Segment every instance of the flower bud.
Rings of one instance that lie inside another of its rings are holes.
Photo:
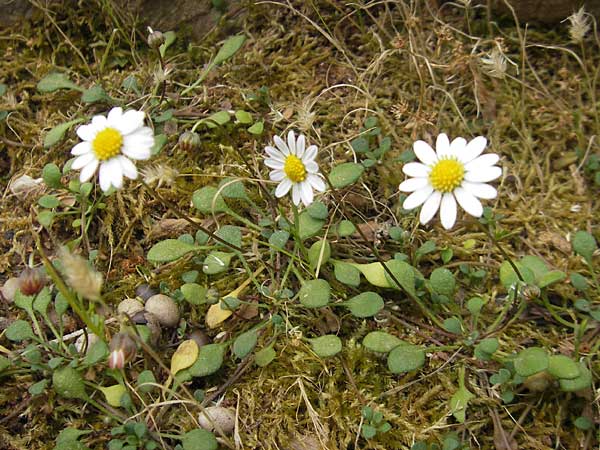
[[[179,138],[178,143],[181,149],[185,151],[189,151],[194,150],[199,148],[201,143],[200,137],[197,133],[189,131],[185,131],[185,132],[181,134]]]
[[[150,48],[156,49],[162,45],[165,41],[165,37],[163,33],[159,31],[151,31],[148,37],[147,42]]]
[[[128,333],[121,332],[114,335],[111,340],[109,345],[110,353],[108,359],[108,366],[112,369],[123,369],[126,363],[134,358],[137,351],[137,347],[135,341]]]
[[[47,279],[43,268],[32,268],[26,267],[21,273],[19,277],[19,287],[21,292],[25,295],[34,295],[38,294],[47,283]]]

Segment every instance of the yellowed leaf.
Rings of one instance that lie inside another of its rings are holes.
[[[178,372],[189,367],[194,364],[198,356],[199,350],[197,343],[191,339],[185,341],[180,344],[175,352],[172,357],[171,362],[171,370],[173,376]]]
[[[389,283],[385,275],[385,270],[383,266],[379,261],[375,263],[364,264],[350,263],[355,267],[363,274],[369,283],[375,286],[384,288],[388,288],[392,287]]]
[[[112,386],[106,387],[101,387],[99,388],[103,393],[108,404],[113,407],[121,407],[121,400],[122,396],[126,393],[126,389],[122,384],[117,384]]]
[[[206,323],[209,328],[215,328],[227,319],[233,314],[233,311],[229,309],[225,309],[221,307],[222,302],[212,305],[207,312],[206,317]]]

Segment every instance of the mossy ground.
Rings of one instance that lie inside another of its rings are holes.
[[[356,223],[369,222],[373,240],[386,260],[398,251],[412,256],[427,239],[455,253],[447,265],[461,280],[455,301],[459,306],[475,294],[489,300],[479,320],[487,326],[495,320],[507,296],[497,277],[503,256],[468,215],[449,233],[436,224],[420,227],[414,213],[403,212],[397,187],[403,178],[397,159],[417,138],[432,142],[439,131],[468,138],[482,134],[490,140],[489,150],[501,154],[504,171],[497,199],[489,203],[510,235],[501,241],[510,256],[538,255],[556,270],[587,273],[581,259],[572,253],[567,237],[577,229],[598,233],[598,188],[584,172],[583,154],[598,152],[598,109],[596,85],[600,60],[598,37],[594,28],[581,46],[570,43],[566,23],[553,28],[516,26],[510,18],[488,23],[485,7],[465,10],[446,3],[438,12],[426,2],[306,2],[247,4],[235,18],[223,18],[223,25],[241,28],[249,39],[240,53],[230,62],[214,71],[194,94],[182,98],[179,93],[196,79],[225,33],[221,27],[208,33],[205,41],[188,45],[182,32],[168,54],[167,108],[175,110],[174,118],[158,125],[170,140],[149,165],[163,164],[180,172],[174,183],[158,188],[160,194],[194,216],[189,206],[193,190],[231,175],[250,180],[255,177],[229,145],[236,145],[264,175],[260,155],[270,136],[291,128],[305,132],[320,148],[320,166],[327,172],[331,163],[352,160],[350,143],[368,116],[374,116],[393,143],[385,161],[369,169],[361,182],[344,194],[341,212]],[[388,312],[375,321],[336,315],[339,311],[308,311],[282,302],[270,306],[309,336],[335,332],[344,340],[343,353],[323,361],[291,333],[276,340],[277,358],[265,368],[241,365],[231,358],[219,374],[193,383],[192,389],[216,389],[236,373],[223,402],[238,410],[240,448],[408,449],[415,440],[435,441],[454,430],[470,448],[571,449],[597,446],[597,434],[576,429],[572,421],[583,414],[598,422],[599,412],[596,390],[580,396],[549,389],[540,393],[522,389],[511,404],[503,404],[487,378],[501,365],[474,359],[470,348],[430,353],[425,368],[400,377],[389,374],[384,361],[358,345],[366,333],[381,328],[409,341],[429,346],[458,343],[459,339],[429,323],[418,308],[405,296],[384,291]],[[20,201],[8,188],[10,180],[24,173],[37,178],[45,164],[53,162],[62,168],[77,137],[72,130],[65,141],[46,150],[42,144],[45,131],[62,122],[107,111],[109,104],[82,104],[76,91],[39,94],[34,86],[49,71],[63,70],[83,88],[100,83],[111,97],[133,108],[148,109],[159,94],[154,73],[159,63],[146,44],[143,26],[107,3],[92,2],[88,5],[38,11],[30,22],[0,33],[0,81],[9,86],[0,106],[12,112],[0,125],[0,186],[4,192],[0,220],[0,265],[3,279],[19,272],[35,248],[31,228],[40,229],[34,214],[36,195]],[[99,269],[106,274],[106,302],[113,303],[133,294],[145,273],[154,287],[162,281],[177,289],[181,273],[197,268],[189,259],[155,269],[144,258],[155,241],[192,231],[184,225],[175,230],[155,228],[162,219],[175,217],[136,182],[129,182],[124,190],[110,197],[88,232],[91,248],[99,249]],[[85,441],[90,448],[106,448],[110,427],[90,404],[59,399],[51,392],[32,398],[25,388],[35,380],[29,373],[3,379],[0,394],[0,448],[50,449],[57,433],[67,425],[94,431]],[[583,331],[576,350],[574,332],[555,323],[544,308],[532,302],[523,315],[495,334],[505,355],[536,344],[558,353],[588,357],[597,381],[600,368],[595,354],[598,326],[590,323]],[[246,109],[265,120],[265,133],[260,138],[236,131],[226,138],[217,131],[202,130],[202,148],[186,153],[176,146],[179,133],[196,120],[223,109]],[[177,404],[165,407],[158,430],[172,434],[193,428],[195,408]],[[458,387],[457,374],[461,366],[467,367],[467,387],[475,396],[461,425],[449,414],[448,401]],[[393,430],[367,442],[360,436],[361,408],[367,404],[382,412]],[[334,243],[335,256],[372,262],[371,250],[358,237]],[[497,47],[510,59],[503,78],[490,77],[480,59]],[[43,232],[49,254],[57,250],[55,243],[74,238],[68,223],[57,222],[50,234]],[[567,281],[551,288],[552,302],[570,309],[578,295]],[[244,279],[236,271],[225,276],[201,280],[225,293]],[[457,269],[460,263],[488,271],[485,279],[470,285]],[[439,251],[423,257],[417,266],[425,275],[442,264]],[[124,91],[122,81],[133,74],[139,82],[140,95]],[[191,326],[202,325],[205,310],[183,311]],[[402,242],[392,241],[386,232],[393,225],[409,231]],[[223,328],[234,335],[248,327],[238,319]],[[265,86],[268,90],[267,103],[249,100]],[[2,304],[0,314],[11,319],[17,315],[14,307]],[[258,267],[262,257],[249,249],[248,261]],[[338,297],[354,294],[342,285],[335,285]],[[168,365],[173,346],[164,346],[161,354]],[[133,372],[155,364],[139,358]],[[100,382],[100,371],[85,375]],[[255,212],[241,208],[240,214],[252,216]],[[250,189],[259,201],[260,190]],[[109,48],[111,30],[117,30]]]

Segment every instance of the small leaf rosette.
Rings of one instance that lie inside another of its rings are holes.
[[[499,155],[492,153],[481,155],[487,144],[486,137],[479,136],[468,142],[460,136],[450,142],[446,134],[443,133],[437,136],[435,152],[426,142],[420,140],[415,142],[413,147],[417,158],[422,162],[411,162],[403,166],[403,172],[410,177],[399,185],[400,191],[412,193],[404,200],[403,208],[409,210],[423,205],[419,216],[421,224],[427,224],[440,209],[441,223],[445,229],[450,229],[454,226],[457,215],[457,203],[469,214],[475,217],[480,217],[484,211],[480,199],[494,199],[497,195],[497,189],[486,183],[501,177],[502,169],[495,165],[499,160]]]
[[[145,112],[134,110],[123,111],[119,106],[109,110],[108,116],[98,115],[93,117],[91,123],[78,127],[77,134],[83,141],[73,147],[70,153],[76,157],[72,165],[72,169],[81,170],[80,181],[85,182],[92,178],[99,167],[99,183],[102,190],[106,192],[112,187],[119,189],[123,186],[123,176],[135,180],[139,174],[133,160],[146,160],[150,158],[154,140],[153,131],[144,125]]]

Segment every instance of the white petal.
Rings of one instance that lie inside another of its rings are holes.
[[[100,175],[102,178],[102,168],[106,167],[104,171],[106,177],[108,177],[110,185],[111,185],[118,189],[122,188],[123,182],[123,171],[120,163],[118,158],[112,158],[108,160],[101,166]]]
[[[280,170],[272,170],[269,175],[270,180],[278,182],[284,179],[285,178],[285,174],[284,171]]]
[[[95,115],[97,116],[93,116],[91,123],[96,129],[98,131],[99,131],[107,127],[107,119],[105,116],[101,115]]]
[[[399,190],[403,192],[413,192],[417,190],[421,189],[429,185],[429,180],[425,177],[419,177],[415,178],[410,178],[402,182],[399,187]]]
[[[128,178],[133,180],[137,178],[138,174],[137,169],[135,165],[131,160],[124,156],[120,154],[117,158],[119,162],[124,176]]]
[[[459,160],[465,164],[471,161],[481,154],[485,148],[487,144],[487,139],[482,136],[478,136],[472,140],[466,145],[465,149],[456,155]]]
[[[99,164],[98,160],[95,159],[89,163],[85,166],[82,169],[80,173],[80,182],[84,183],[85,182],[86,182],[93,176],[97,169]]]
[[[279,184],[276,189],[275,192],[275,197],[280,198],[286,195],[289,191],[292,186],[292,182],[288,178],[284,178]]]
[[[413,209],[423,204],[432,193],[434,189],[429,185],[425,187],[412,193],[407,197],[403,203],[403,208],[408,210]]]
[[[292,185],[292,200],[295,205],[299,205],[301,198],[301,191],[299,182]]]
[[[310,161],[305,163],[305,168],[308,173],[317,173],[319,172],[319,168],[317,163],[314,161]]]
[[[420,220],[421,224],[426,224],[431,220],[438,210],[441,202],[442,194],[438,191],[434,191],[428,199],[424,203],[420,213]]]
[[[491,199],[496,198],[497,194],[497,190],[492,186],[485,183],[474,183],[463,180],[462,187],[473,195],[479,198],[486,199]]]
[[[405,174],[412,177],[428,177],[431,168],[421,163],[415,162],[411,162],[404,165],[402,169]]]
[[[467,144],[467,140],[461,137],[457,137],[451,142],[450,147],[450,156],[454,156],[458,158],[458,155],[464,152],[464,151]]]
[[[283,169],[285,164],[284,162],[276,159],[268,158],[264,160],[265,165],[270,168],[275,169]]]
[[[151,154],[151,149],[154,144],[154,138],[152,130],[146,126],[133,133],[123,136],[123,144],[121,152],[132,159],[143,160],[150,158]]]
[[[99,176],[99,180],[101,189],[105,192],[108,191],[111,185],[111,181],[108,162],[107,160],[100,165]]]
[[[79,137],[81,139],[84,141],[88,141],[88,142],[92,141],[95,137],[98,131],[99,131],[97,127],[92,124],[85,124],[87,125],[82,125],[77,128],[76,133]]]
[[[92,147],[90,142],[85,141],[79,143],[72,148],[71,153],[73,155],[77,156],[92,152]]]
[[[436,151],[438,159],[439,159],[445,156],[449,156],[450,152],[450,143],[448,137],[444,132],[438,135],[436,142]]]
[[[290,151],[288,147],[285,143],[279,136],[275,135],[273,138],[276,146],[284,156],[290,155]]]
[[[478,157],[474,159],[470,162],[466,164],[464,168],[466,172],[473,171],[477,171],[483,168],[495,165],[500,159],[499,155],[494,153],[490,153]]]
[[[307,180],[311,185],[314,189],[320,192],[324,192],[326,190],[326,186],[324,181],[323,178],[317,175],[313,174],[308,174],[307,179]]]
[[[144,126],[145,113],[141,111],[133,110],[127,110],[122,116],[120,122],[112,125],[117,129],[124,135],[132,133]],[[110,116],[109,118],[109,124],[110,122]]]
[[[306,150],[302,158],[302,160],[305,164],[310,161],[315,159],[317,155],[318,150],[316,145],[310,145]]]
[[[313,202],[314,196],[312,188],[309,182],[307,181],[303,181],[303,182],[299,184],[299,188],[301,196],[301,200],[305,206],[308,206]]]
[[[288,134],[287,141],[288,147],[290,150],[291,154],[297,155],[296,154],[296,142],[295,135],[293,130],[290,130]]]
[[[303,155],[305,150],[306,144],[305,136],[302,134],[300,134],[296,142],[296,156],[300,157],[301,159]]]
[[[278,150],[270,146],[265,146],[265,150],[269,158],[280,160],[283,162],[285,160],[285,156]]]
[[[454,190],[454,194],[457,201],[460,206],[469,214],[475,217],[481,217],[483,212],[483,208],[480,201],[473,195],[465,189],[461,187],[459,187]]]
[[[494,180],[502,175],[502,169],[497,166],[493,166],[489,167],[484,167],[480,168],[476,171],[465,172],[464,180],[472,182],[480,182],[485,183]]]
[[[94,160],[97,159],[95,155],[95,154],[90,152],[77,157],[73,162],[71,166],[72,170],[78,170],[85,166]]]
[[[431,165],[435,163],[438,159],[434,151],[429,144],[421,140],[418,140],[413,144],[413,148],[416,155],[419,160],[423,163],[427,165]]]
[[[440,212],[440,216],[443,227],[448,230],[454,226],[456,220],[457,210],[457,206],[456,201],[452,193],[444,193],[441,201]]]
[[[117,127],[122,121],[123,111],[121,107],[113,107],[109,112],[107,116],[107,125],[111,127]]]

